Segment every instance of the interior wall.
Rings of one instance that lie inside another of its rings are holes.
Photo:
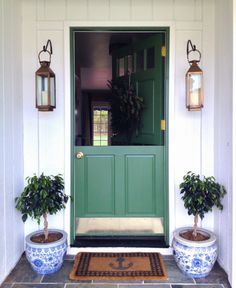
[[[21,44],[22,40],[21,35],[21,1],[15,0],[0,0],[0,87],[0,181],[0,225],[1,229],[0,246],[0,284],[16,264],[24,250],[24,231],[23,224],[21,220],[21,215],[16,211],[15,206],[14,199],[22,191],[23,185],[23,117],[22,94],[22,55]]]
[[[134,26],[138,27],[151,26],[170,26],[170,77],[169,114],[169,193],[170,237],[175,228],[185,225],[192,225],[193,220],[187,213],[180,198],[178,186],[184,174],[190,170],[208,176],[214,174],[214,60],[214,29],[215,23],[214,0],[205,1],[201,0],[111,0],[49,0],[24,0],[23,19],[23,71],[24,75],[23,84],[24,106],[24,134],[25,176],[43,172],[51,174],[56,173],[68,173],[65,169],[66,158],[70,154],[65,149],[65,121],[70,121],[65,118],[68,112],[64,107],[69,100],[64,97],[69,94],[69,85],[65,87],[65,71],[71,71],[65,65],[67,57],[65,47],[68,46],[65,27],[69,25],[86,26]],[[48,39],[52,39],[53,51],[51,66],[57,77],[57,108],[51,113],[38,112],[35,108],[34,97],[34,72],[38,69],[37,55]],[[186,56],[186,45],[189,38],[202,53],[201,67],[203,68],[205,80],[205,106],[202,112],[188,112],[185,107],[185,74],[188,68]],[[66,216],[62,213],[49,219],[49,226],[61,228],[65,227]],[[213,213],[204,218],[203,227],[213,229],[214,225]],[[35,223],[28,222],[24,229],[26,234],[38,227]]]
[[[216,67],[215,72],[215,102],[214,106],[215,110],[215,157],[215,165],[214,169],[216,178],[226,187],[227,194],[223,200],[224,209],[222,212],[218,211],[215,211],[215,221],[214,230],[218,237],[219,255],[219,262],[229,274],[231,281],[233,271],[232,266],[233,256],[232,252],[233,248],[232,236],[233,228],[232,218],[233,212],[233,201],[232,178],[232,137],[233,97],[232,99],[233,91],[232,92],[233,84],[233,67],[232,63],[233,55],[233,0],[216,0],[216,37],[215,45],[216,49],[215,58]]]

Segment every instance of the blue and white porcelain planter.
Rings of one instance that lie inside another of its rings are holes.
[[[31,241],[31,237],[37,234],[42,234],[43,230],[38,231],[30,234],[26,237],[26,256],[32,267],[34,271],[40,274],[49,274],[53,273],[57,271],[61,268],[63,261],[64,256],[67,250],[67,233],[64,231],[56,229],[48,230],[51,232],[62,233],[63,237],[57,241],[49,243],[36,243]]]
[[[180,269],[186,274],[192,277],[197,278],[206,277],[211,270],[217,258],[217,249],[216,236],[211,232],[205,229],[200,228],[196,229],[204,235],[208,235],[210,237],[208,240],[200,241],[193,241],[187,240],[180,236],[180,234],[189,230],[193,227],[186,227],[178,229],[174,232],[173,243],[172,242],[173,247],[174,257],[177,264]]]

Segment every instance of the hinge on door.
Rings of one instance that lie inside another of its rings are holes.
[[[164,46],[162,46],[161,51],[161,55],[162,57],[166,57],[166,47]]]
[[[161,120],[161,130],[164,131],[166,130],[166,121],[165,120]]]

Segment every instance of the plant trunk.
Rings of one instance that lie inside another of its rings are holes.
[[[197,230],[198,218],[198,214],[194,215],[194,222],[193,231],[193,235],[196,239],[197,235]]]
[[[47,217],[47,213],[45,213],[44,215],[43,213],[44,223],[44,230],[45,242],[48,238],[48,224]]]

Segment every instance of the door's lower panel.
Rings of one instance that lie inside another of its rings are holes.
[[[104,218],[76,218],[75,229],[75,235],[99,236],[100,235],[164,235],[163,218],[150,218],[146,217],[146,218],[141,217],[119,218]]]

